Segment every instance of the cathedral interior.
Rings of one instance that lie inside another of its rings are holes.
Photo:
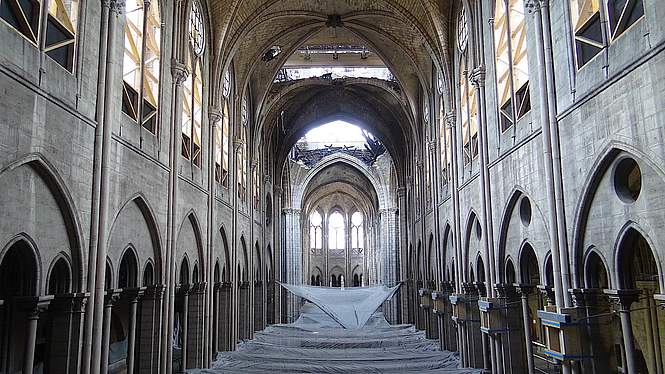
[[[401,357],[401,331],[408,331],[412,344],[455,358],[454,367],[431,372],[630,374],[665,374],[665,22],[664,0],[0,0],[0,373],[94,374],[121,373],[245,372],[218,368],[227,357],[249,362],[249,349],[271,344],[273,365],[289,350],[274,334],[321,312],[281,285],[314,286],[318,289],[357,290],[381,286],[398,288],[379,308],[386,346],[380,360],[401,359],[404,372],[426,372],[424,356]],[[311,352],[321,370],[290,366],[264,366],[255,359],[253,372],[324,372],[328,360],[363,360],[373,354],[365,337],[344,334],[348,350]]]

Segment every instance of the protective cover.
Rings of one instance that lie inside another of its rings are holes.
[[[401,284],[391,288],[382,285],[378,286],[366,287],[339,288],[284,284],[279,284],[294,294],[315,304],[343,327],[347,329],[357,329],[363,327],[368,320],[374,313],[386,300],[391,298],[397,290]]]
[[[260,332],[255,333],[255,339],[240,343],[235,352],[219,352],[212,368],[192,372],[203,373],[377,373],[439,373],[462,374],[481,373],[475,369],[459,368],[459,359],[456,353],[439,350],[437,341],[425,339],[424,332],[415,330],[414,325],[389,325],[381,312],[375,312],[363,327],[356,329],[343,329],[338,323],[312,303],[306,303],[301,309],[301,315],[295,323],[286,325],[273,325]]]

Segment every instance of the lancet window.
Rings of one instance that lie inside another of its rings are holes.
[[[216,148],[215,152],[216,156],[216,180],[225,187],[228,187],[229,161],[229,150],[230,118],[230,108],[231,86],[232,82],[230,68],[224,74],[223,82],[222,115],[222,126],[217,128],[216,139]]]
[[[514,125],[518,119],[525,115],[530,109],[528,57],[526,43],[526,26],[523,0],[497,0],[495,7],[495,18],[494,22],[496,65],[496,73],[501,130],[504,131]]]
[[[160,80],[160,67],[161,25],[158,1],[129,0],[126,4],[124,38],[122,111],[134,121],[153,133],[156,131]]]
[[[203,15],[199,3],[195,0],[192,4],[189,22],[189,36],[188,51],[186,61],[187,68],[190,73],[183,85],[182,120],[181,119],[182,135],[182,156],[189,160],[196,166],[201,166],[201,129],[203,110],[203,96],[202,69],[203,57],[205,49],[205,33],[203,21]]]
[[[364,235],[363,224],[364,220],[363,218],[363,214],[359,212],[354,212],[351,218],[351,245],[354,252],[358,254],[362,254],[364,247]]]
[[[241,146],[237,155],[237,176],[238,196],[242,201],[246,200],[247,192],[247,144],[248,118],[248,105],[246,94],[243,98],[241,105],[241,121],[240,134]]]
[[[310,250],[312,254],[321,254],[323,249],[322,226],[323,221],[321,215],[318,211],[314,211],[310,216],[309,223],[310,221]]]
[[[345,238],[345,221],[343,216],[338,210],[330,215],[328,222],[329,227],[328,242],[329,248],[333,254],[343,254],[345,247],[346,249]]]

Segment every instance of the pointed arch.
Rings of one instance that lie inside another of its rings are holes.
[[[578,271],[583,263],[585,254],[584,241],[588,218],[596,192],[605,174],[609,171],[612,164],[621,154],[625,154],[653,169],[662,180],[665,180],[665,172],[662,167],[662,162],[655,162],[648,155],[629,144],[615,140],[611,140],[606,144],[604,149],[591,166],[582,186],[584,186],[580,194],[575,207],[573,219],[572,248],[571,268],[573,271],[573,280],[579,284],[584,283],[583,272]],[[619,282],[614,284],[618,286]]]
[[[663,287],[663,279],[662,264],[660,259],[651,239],[641,227],[634,222],[630,221],[621,229],[617,238],[614,250],[615,286],[621,289],[628,288],[636,288],[635,284],[636,280],[634,270],[650,271],[657,276],[656,281],[662,291]],[[640,264],[635,264],[635,260],[639,257],[642,261]],[[629,251],[627,246],[638,246]],[[654,261],[652,264],[648,264],[648,260]],[[633,269],[637,265],[641,269]],[[651,269],[645,269],[650,266],[655,267]],[[647,258],[642,257],[647,256]]]
[[[25,234],[19,234],[9,241],[0,253],[0,285],[0,299],[6,300],[16,296],[38,296],[42,293],[40,292],[41,276],[41,263],[38,250],[31,238]]]
[[[592,247],[586,251],[584,263],[584,281],[585,279],[584,288],[598,288],[602,289],[611,288],[612,282],[609,276],[608,267],[606,262],[601,253]]]
[[[184,285],[191,284],[191,278],[189,268],[190,268],[187,254],[184,254],[184,255],[180,263],[178,279],[179,284]]]
[[[66,252],[62,252],[53,259],[47,274],[46,294],[54,295],[59,294],[63,294],[72,292],[72,278],[71,263]]]
[[[248,276],[248,272],[249,260],[247,251],[247,247],[244,235],[243,233],[240,238],[241,250],[241,257],[242,261],[241,266],[241,277],[243,281],[247,281],[249,279]]]
[[[529,284],[531,285],[542,284],[539,262],[536,251],[533,248],[528,242],[525,242],[520,250],[519,257],[519,279],[522,284]]]
[[[138,286],[138,257],[133,246],[129,245],[124,250],[118,267],[117,282],[117,286],[122,289],[127,288],[134,288]]]
[[[222,225],[219,230],[220,236],[221,234],[223,263],[221,273],[222,271],[222,275],[221,279],[225,282],[229,282],[231,278],[231,273],[232,269],[230,259],[230,253],[229,248],[228,239],[224,225]]]
[[[203,244],[200,221],[197,216],[195,211],[192,208],[185,216],[185,218],[182,222],[178,231],[179,232],[178,239],[178,247],[181,245],[181,237],[184,231],[185,225],[190,225],[193,232],[195,248],[192,254],[196,256],[196,260],[201,264],[200,275],[201,279],[205,279],[205,264],[203,250]],[[178,248],[180,251],[186,252],[189,250],[185,248]],[[187,238],[182,238],[184,241]]]
[[[116,211],[112,220],[111,230],[110,232],[112,233],[121,214],[133,203],[137,206],[146,224],[152,245],[152,256],[147,256],[154,259],[154,271],[155,279],[162,281],[163,271],[162,273],[163,265],[162,240],[160,233],[160,229],[156,217],[155,211],[143,193],[137,192],[129,197]],[[108,245],[110,245],[112,235],[109,235],[108,241]],[[140,259],[140,256],[136,258]]]
[[[15,170],[23,166],[27,166],[37,174],[44,182],[53,196],[61,214],[64,222],[72,258],[72,280],[73,288],[77,290],[82,290],[85,288],[83,283],[84,275],[83,254],[85,251],[83,247],[85,242],[81,225],[80,216],[67,185],[55,166],[46,158],[41,153],[30,153],[3,167],[0,170],[0,180],[7,173]],[[41,283],[41,272],[40,274],[40,285]]]

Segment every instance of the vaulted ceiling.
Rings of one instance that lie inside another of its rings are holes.
[[[431,91],[433,70],[440,68],[447,77],[448,65],[448,27],[451,2],[430,0],[210,0],[209,15],[213,26],[215,55],[213,70],[214,97],[219,95],[219,83],[225,70],[233,66],[239,97],[247,90],[254,108],[255,122],[254,133],[262,135],[272,147],[271,153],[277,154],[277,163],[283,162],[289,149],[307,129],[331,119],[343,118],[367,128],[382,140],[399,165],[408,154],[409,142],[418,133],[417,124],[419,106],[424,95]],[[396,78],[397,83],[370,79],[353,79],[335,80],[309,79],[293,82],[275,83],[275,76],[294,53],[304,46],[321,44],[342,45],[363,45],[382,60]],[[273,46],[279,46],[282,52],[268,62],[261,57]]]

